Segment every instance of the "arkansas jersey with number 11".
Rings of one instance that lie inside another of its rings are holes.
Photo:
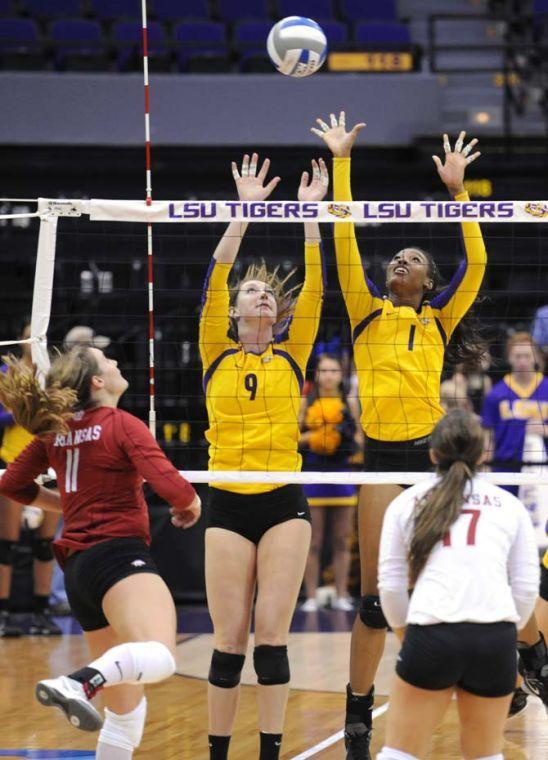
[[[539,576],[538,550],[530,518],[521,502],[510,493],[480,478],[476,478],[465,488],[465,503],[458,518],[444,538],[436,544],[418,578],[410,600],[408,600],[408,572],[407,555],[413,528],[413,512],[416,502],[436,481],[424,481],[405,491],[391,503],[384,518],[379,559],[379,585],[383,610],[390,624],[401,628],[407,623],[422,625],[458,622],[490,623],[499,621],[524,622],[532,611],[538,590]]]
[[[0,483],[0,492],[20,503],[29,504],[36,498],[38,487],[33,480],[51,466],[57,475],[64,520],[63,534],[55,543],[56,555],[61,562],[69,549],[81,550],[105,540],[120,537],[138,537],[150,543],[148,512],[142,489],[143,480],[147,481],[158,495],[174,506],[183,509],[190,505],[195,495],[194,489],[178,472],[164,454],[144,423],[124,410],[107,407],[99,407],[77,413],[69,423],[69,432],[35,439],[7,469]]]

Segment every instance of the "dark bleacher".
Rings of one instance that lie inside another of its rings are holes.
[[[316,19],[323,26],[331,48],[351,50],[368,44],[368,34],[372,35],[372,43],[408,41],[410,37],[403,29],[397,32],[398,17],[395,0],[279,0],[148,0],[150,55],[152,70],[169,72],[276,72],[266,53],[266,38],[271,27],[276,21],[289,15],[300,15]],[[75,70],[135,71],[141,68],[141,0],[0,0],[0,69]],[[376,27],[364,31],[363,23],[376,23]]]
[[[229,50],[226,40],[226,29],[224,24],[209,21],[197,22],[190,21],[182,23],[175,27],[174,38],[177,44],[176,53],[178,68],[181,72],[207,73],[228,71],[230,67]]]

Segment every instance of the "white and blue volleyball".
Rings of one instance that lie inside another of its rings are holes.
[[[327,53],[327,40],[325,34],[320,25],[311,19],[297,16],[292,16],[283,19],[272,27],[267,40],[267,50],[270,57],[277,70],[283,74],[294,77],[306,77],[317,71],[324,63]]]

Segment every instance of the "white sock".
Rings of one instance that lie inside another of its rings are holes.
[[[147,701],[145,696],[133,711],[123,714],[117,714],[105,707],[105,719],[99,737],[96,755],[96,760],[131,760],[134,750],[140,745],[145,724],[147,708]]]
[[[98,670],[105,677],[106,687],[120,683],[138,683],[143,684],[161,681],[171,676],[175,671],[175,661],[169,649],[164,644],[154,641],[147,642],[134,642],[126,643],[113,647],[93,662],[89,663],[88,667]]]
[[[100,739],[97,745],[95,758],[98,760],[130,760],[133,756],[133,750],[128,750],[102,742]]]
[[[416,757],[400,750],[385,746],[383,747],[381,752],[377,754],[377,760],[419,760]]]

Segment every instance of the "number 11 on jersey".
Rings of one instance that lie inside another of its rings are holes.
[[[66,450],[67,457],[65,479],[65,489],[66,493],[73,493],[77,492],[78,480],[79,448]]]

